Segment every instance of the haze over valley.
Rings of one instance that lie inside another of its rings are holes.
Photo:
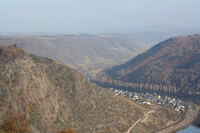
[[[128,0],[124,1],[118,0],[34,0],[0,0],[0,57],[0,133],[176,133],[200,133],[200,125],[200,24],[199,9],[200,0]]]

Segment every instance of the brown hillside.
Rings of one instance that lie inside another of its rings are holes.
[[[10,130],[10,126],[6,127],[7,123],[11,123],[14,127],[12,131],[27,133],[31,130],[34,133],[55,133],[61,131],[73,131],[79,133],[120,133],[124,132],[137,120],[150,110],[154,110],[154,107],[143,107],[133,102],[120,97],[115,96],[87,80],[79,73],[75,70],[60,64],[48,58],[44,58],[28,53],[16,46],[11,46],[7,47],[0,47],[0,130],[6,131]],[[159,108],[154,111],[160,117],[153,117],[157,122],[155,126],[154,122],[148,124],[154,125],[157,129],[166,125],[170,121],[174,121],[178,119],[178,113],[173,110],[163,108],[164,110],[162,114],[159,114]],[[30,121],[30,128],[26,125],[25,121]],[[3,125],[3,129],[1,129],[1,125]],[[24,125],[21,127],[17,127],[20,125]],[[11,117],[14,121],[10,120]],[[63,130],[68,129],[70,130]]]
[[[35,55],[31,55],[20,48],[16,46],[11,46],[7,47],[0,47],[0,119],[0,124],[8,116],[14,114],[22,114],[27,116],[32,122],[32,128],[36,133],[51,132],[55,133],[57,131],[64,128],[69,128],[81,133],[106,132],[107,128],[110,128],[110,132],[120,133],[126,130],[130,126],[132,122],[139,118],[145,112],[144,108],[138,105],[134,105],[115,97],[88,81],[77,72],[75,70],[57,63],[50,59],[46,58],[42,58]]]
[[[73,68],[77,69],[78,71],[85,72],[91,71],[95,69],[102,69],[124,62],[142,52],[148,48],[151,41],[147,41],[150,43],[147,43],[141,39],[139,39],[133,35],[109,34],[101,35],[54,35],[50,36],[46,35],[28,35],[24,36],[20,35],[16,36],[0,36],[0,45],[11,45],[16,44],[32,53],[45,57],[48,57],[53,59]]]
[[[140,84],[140,87],[147,87],[148,89],[152,89],[157,90],[158,88],[162,89],[166,91],[175,92],[181,92],[196,95],[200,95],[200,35],[190,35],[192,36],[187,36],[171,38],[158,44],[147,51],[139,55],[133,59],[126,63],[118,66],[116,66],[111,69],[106,71],[106,75],[111,78],[117,80],[124,82],[128,82],[135,83],[135,85]]]

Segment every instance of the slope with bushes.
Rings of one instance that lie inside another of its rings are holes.
[[[190,35],[192,36],[187,36],[171,38],[160,43],[156,45],[147,51],[139,55],[126,63],[121,65],[115,66],[111,69],[105,70],[103,77],[108,77],[103,81],[107,82],[114,83],[136,88],[140,89],[144,88],[148,90],[159,91],[174,93],[177,95],[192,95],[195,97],[199,97],[200,93],[200,35]]]

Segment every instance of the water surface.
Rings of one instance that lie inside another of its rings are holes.
[[[192,125],[188,127],[177,132],[178,133],[200,133],[200,128],[198,128],[194,126],[192,126]]]

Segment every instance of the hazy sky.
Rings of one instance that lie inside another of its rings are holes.
[[[158,25],[172,26],[191,27],[200,27],[200,0],[0,0],[0,32],[64,32],[68,33],[73,32],[103,32],[110,31],[116,29],[131,28],[147,26]]]

